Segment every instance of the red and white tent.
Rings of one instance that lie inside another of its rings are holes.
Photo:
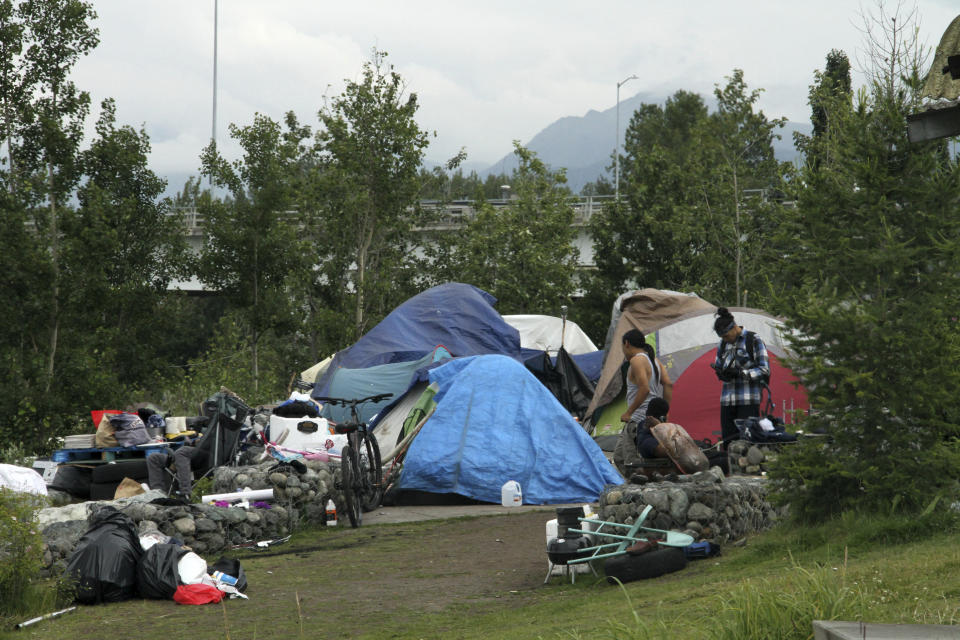
[[[593,400],[587,410],[588,425],[594,436],[618,434],[622,427],[619,417],[625,409],[623,374],[622,336],[628,329],[637,328],[644,332],[674,382],[673,396],[669,416],[670,421],[682,425],[694,439],[715,442],[720,438],[719,402],[721,385],[712,368],[719,340],[713,330],[715,306],[694,295],[643,288],[620,297],[608,335],[603,369]],[[740,326],[757,334],[766,346],[770,361],[774,414],[790,424],[797,412],[805,412],[809,406],[805,389],[794,385],[796,378],[781,362],[788,354],[784,325],[780,320],[761,310],[731,307],[731,312]]]

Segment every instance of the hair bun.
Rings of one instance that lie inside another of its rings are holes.
[[[715,315],[722,317],[731,316],[732,316],[726,307],[719,307],[717,310]]]

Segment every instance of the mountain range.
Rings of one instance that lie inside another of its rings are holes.
[[[582,116],[565,116],[548,125],[523,144],[553,169],[566,168],[568,185],[574,193],[579,193],[583,186],[604,176],[613,182],[613,170],[607,170],[612,163],[617,127],[617,106],[601,111],[591,110]],[[809,135],[813,129],[810,123],[788,122],[779,132],[781,139],[774,141],[775,156],[781,161],[796,161],[800,156],[793,145],[793,132],[797,131]],[[632,114],[644,103],[663,104],[668,97],[642,92],[619,102],[621,145]],[[474,169],[483,180],[490,174],[510,173],[518,166],[516,157],[510,149],[500,160],[489,165],[468,161],[460,167],[465,174]],[[197,175],[196,171],[167,172],[168,187],[164,195],[172,195],[182,189],[188,177]],[[712,96],[704,98],[709,109],[714,107]],[[431,167],[442,163],[428,159],[426,164]]]
[[[538,157],[554,169],[565,167],[567,172],[568,185],[574,193],[579,193],[583,186],[604,175],[613,182],[613,170],[607,168],[612,166],[617,127],[617,106],[602,111],[590,110],[583,116],[569,116],[558,119],[533,136],[524,146],[537,153]],[[813,127],[808,123],[797,123],[788,121],[778,132],[781,138],[774,141],[774,152],[778,160],[793,162],[800,157],[793,144],[793,132],[798,131],[809,136]],[[625,130],[633,113],[644,103],[664,104],[666,97],[645,93],[640,93],[632,97],[620,101],[620,143],[623,144]],[[491,174],[509,173],[518,166],[512,150],[496,162],[478,171],[482,179]],[[712,97],[704,100],[709,108],[714,108]]]

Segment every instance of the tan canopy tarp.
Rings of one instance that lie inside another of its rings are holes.
[[[591,417],[596,409],[607,405],[617,397],[622,389],[622,380],[619,372],[624,360],[622,348],[622,337],[629,329],[638,329],[647,335],[663,326],[690,315],[701,313],[706,310],[714,311],[716,307],[694,294],[646,288],[629,292],[618,297],[613,310],[611,325],[606,338],[604,363],[594,396],[585,415]]]

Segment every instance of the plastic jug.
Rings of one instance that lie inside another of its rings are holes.
[[[509,507],[517,507],[522,506],[522,493],[520,484],[516,481],[512,480],[507,482],[502,486],[501,493],[501,500],[502,506]]]

